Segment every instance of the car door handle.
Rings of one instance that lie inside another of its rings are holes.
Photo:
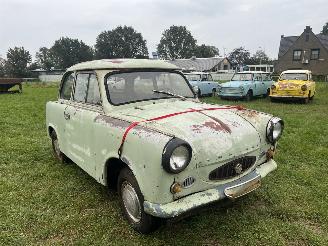
[[[64,112],[64,116],[65,120],[70,120],[70,114],[65,111]]]

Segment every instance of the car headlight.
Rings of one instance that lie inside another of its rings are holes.
[[[271,89],[274,90],[276,89],[276,86],[275,85],[271,85]]]
[[[306,91],[307,89],[307,85],[302,85],[301,88],[302,91]]]
[[[245,87],[241,86],[239,87],[242,92],[244,89],[244,88]]]
[[[270,143],[275,144],[278,139],[279,139],[282,134],[284,126],[284,121],[279,118],[275,117],[269,120],[271,121],[268,122],[266,131],[267,139]]]
[[[192,150],[190,145],[186,142],[182,140],[177,138],[174,138],[169,141],[164,149],[162,156],[162,165],[164,169],[165,170],[170,173],[178,173],[182,171],[187,167],[190,162],[192,155]]]

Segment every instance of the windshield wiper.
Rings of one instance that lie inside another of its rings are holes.
[[[185,100],[187,99],[183,96],[176,94],[166,91],[156,90],[152,90],[153,92],[158,93],[159,93],[172,96],[177,97],[183,100]]]

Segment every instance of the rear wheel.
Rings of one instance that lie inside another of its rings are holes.
[[[56,159],[57,159],[62,163],[63,163],[67,162],[67,158],[64,153],[61,152],[59,145],[59,143],[57,135],[55,131],[52,131],[50,135],[52,143],[53,152]]]
[[[117,190],[118,190],[120,201],[124,216],[125,216],[131,226],[137,231],[144,234],[149,233],[157,229],[160,225],[160,219],[152,216],[145,213],[143,208],[144,198],[141,192],[138,184],[132,172],[127,168],[121,169],[118,179]]]
[[[315,94],[314,92],[312,96],[311,97],[309,92],[309,94],[309,100],[313,100],[313,99],[315,95]]]
[[[270,89],[267,89],[267,90],[266,94],[263,94],[264,99],[265,98],[269,96],[270,94]]]
[[[249,90],[246,95],[245,98],[246,101],[251,101],[253,96],[253,94],[251,90]]]
[[[216,89],[214,87],[212,91],[212,96],[215,97],[216,95]]]

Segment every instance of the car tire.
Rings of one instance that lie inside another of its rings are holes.
[[[216,95],[216,89],[214,89],[216,88],[212,89],[212,96],[215,97]]]
[[[143,234],[147,234],[157,229],[160,225],[161,219],[157,218],[145,213],[143,205],[144,201],[144,198],[141,192],[138,184],[136,179],[130,169],[125,168],[121,170],[118,178],[117,189],[121,206],[124,216],[128,221],[134,230]]]
[[[267,89],[267,93],[265,94],[263,94],[263,98],[267,98],[270,94],[270,89]]]
[[[315,95],[315,92],[313,95],[309,97],[309,101],[310,99],[312,101]]]
[[[251,101],[253,96],[253,94],[251,90],[249,90],[246,95],[245,97],[245,101]]]
[[[60,163],[66,163],[68,159],[64,153],[60,151],[59,143],[57,135],[55,131],[52,131],[50,135],[52,144],[53,153],[56,159],[59,160]]]

